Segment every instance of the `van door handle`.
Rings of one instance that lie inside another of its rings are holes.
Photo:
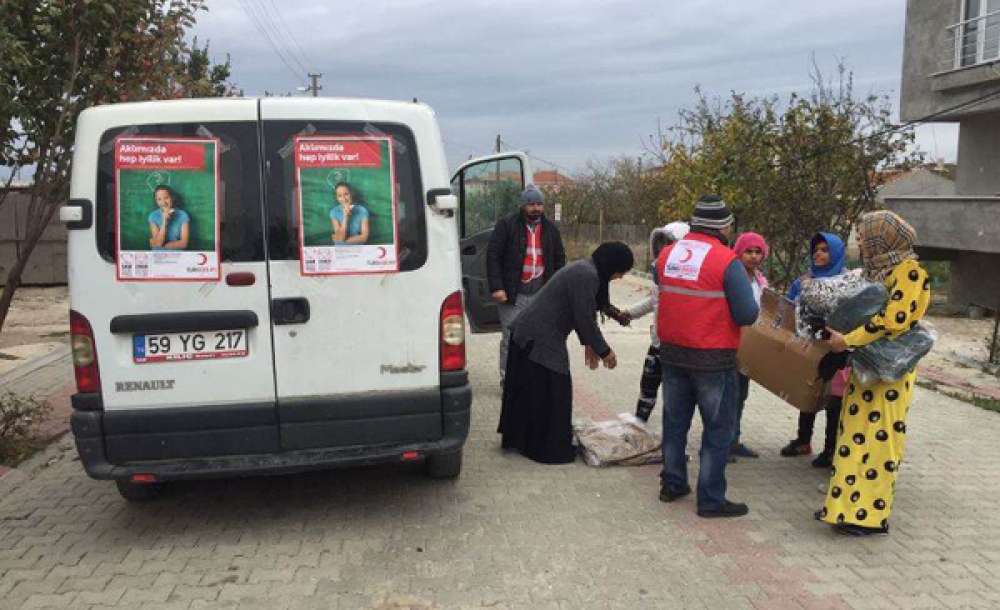
[[[462,248],[461,253],[463,255],[475,255],[477,251],[476,245],[469,245]]]
[[[308,300],[303,297],[297,297],[293,298],[288,298],[272,299],[271,304],[271,317],[273,325],[301,324],[308,322],[310,318],[310,308]]]

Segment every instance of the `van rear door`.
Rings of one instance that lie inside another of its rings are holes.
[[[451,183],[452,191],[459,199],[461,258],[466,312],[473,332],[479,333],[500,331],[499,312],[489,289],[486,263],[487,247],[497,220],[517,210],[521,193],[530,174],[530,162],[523,152],[506,152],[471,160],[461,165],[453,176]]]
[[[272,302],[275,369],[282,447],[289,450],[436,441],[442,434],[439,364],[439,316],[444,298],[457,288],[454,262],[441,250],[454,235],[438,236],[437,248],[430,248],[417,142],[407,112],[431,114],[420,105],[396,104],[398,114],[384,103],[324,98],[305,105],[270,97],[260,101],[266,185],[265,202]],[[345,229],[337,235],[335,221]],[[349,221],[344,208],[351,205]]]
[[[257,112],[253,100],[201,100],[107,106],[89,110],[81,114],[70,196],[95,201],[94,228],[70,232],[71,305],[92,323],[101,378],[106,454],[111,463],[277,451],[278,446],[267,275],[264,250]],[[164,213],[172,221],[160,242],[151,227],[163,224]],[[165,212],[160,201],[169,198],[173,211]]]

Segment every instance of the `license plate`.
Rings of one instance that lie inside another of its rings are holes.
[[[135,335],[133,339],[133,358],[135,363],[147,363],[244,357],[248,355],[247,334],[245,329],[228,330],[147,335]]]

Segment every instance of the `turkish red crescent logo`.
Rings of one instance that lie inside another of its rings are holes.
[[[203,265],[207,264],[207,256],[203,253],[199,253],[198,256],[198,265]]]
[[[378,255],[377,258],[380,259],[385,258],[387,254],[387,250],[383,247],[378,247],[377,250]]]
[[[693,251],[689,249],[685,248],[685,253],[682,257],[679,262],[681,263],[685,263],[689,261],[693,258]]]

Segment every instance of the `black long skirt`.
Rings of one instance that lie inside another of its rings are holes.
[[[500,419],[498,431],[502,436],[502,447],[506,449],[516,449],[523,455],[537,462],[548,464],[561,464],[574,462],[576,453],[572,443],[572,388],[570,375],[555,372],[529,359],[530,347],[524,348],[511,339],[509,346]]]

